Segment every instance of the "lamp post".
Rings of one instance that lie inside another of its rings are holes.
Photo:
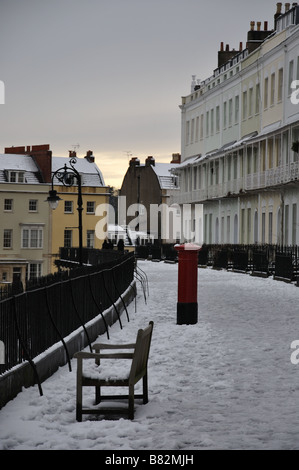
[[[70,166],[65,165],[57,170],[52,176],[52,187],[50,191],[47,200],[51,209],[54,210],[57,208],[58,204],[61,199],[57,194],[57,192],[54,188],[54,180],[55,176],[64,186],[70,187],[74,185],[76,179],[78,187],[78,197],[77,201],[78,219],[79,243],[79,265],[82,266],[82,247],[83,243],[82,234],[82,216],[83,206],[81,186],[81,177],[74,165],[77,161],[73,156],[69,161]]]

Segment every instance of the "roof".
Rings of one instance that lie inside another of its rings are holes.
[[[25,173],[25,177],[24,182],[31,184],[41,184],[41,178],[40,171],[34,160],[30,155],[18,154],[0,154],[0,183],[8,182],[5,172],[10,171],[21,171]],[[77,158],[76,160],[75,167],[81,175],[81,182],[82,186],[89,186],[94,187],[105,186],[103,175],[98,167],[94,162],[90,162],[85,158]],[[52,174],[59,169],[64,167],[65,163],[68,167],[70,162],[69,157],[56,157],[52,156]],[[55,177],[54,184],[62,184]]]
[[[90,162],[85,158],[76,158],[76,162],[74,165],[75,169],[80,173],[81,177],[81,185],[84,186],[93,186],[91,187],[105,186],[103,175],[98,167],[94,162]],[[52,157],[52,175],[61,168],[63,168],[65,164],[70,168],[70,159],[67,157]],[[54,177],[54,185],[62,184]]]
[[[25,183],[34,184],[40,184],[39,169],[35,163],[31,156],[26,155],[12,154],[0,154],[0,183],[7,182],[5,171],[21,171],[25,173]]]
[[[155,166],[151,165],[153,171],[156,173],[161,189],[176,189],[175,182],[175,180],[171,172],[172,169],[178,166],[178,164],[160,163],[155,163]]]

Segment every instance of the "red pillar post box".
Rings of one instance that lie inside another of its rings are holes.
[[[198,252],[201,248],[200,246],[188,243],[187,244],[175,245],[175,248],[178,252],[178,291],[177,314],[177,324],[196,324],[198,317],[197,287],[198,273]]]

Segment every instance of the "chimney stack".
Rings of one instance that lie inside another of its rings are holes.
[[[226,44],[225,51],[224,48],[224,44],[222,41],[220,44],[220,49],[218,52],[218,67],[220,67],[224,64],[230,60],[239,52],[235,50],[236,49],[230,50],[229,44]]]
[[[140,160],[136,157],[132,157],[129,163],[129,166],[132,167],[140,166]]]
[[[181,154],[179,153],[173,153],[172,156],[172,161],[169,163],[173,164],[177,164],[181,163]]]
[[[250,25],[250,30],[248,31],[247,38],[247,44],[248,52],[250,53],[252,52],[259,47],[262,43],[271,33],[271,31],[268,31],[268,22],[264,21],[264,30],[261,30],[261,26],[262,24],[259,20],[256,24],[257,24],[257,29],[255,30],[255,22],[251,20]]]
[[[285,13],[287,13],[289,11],[290,7],[290,3],[285,3]]]
[[[153,156],[148,156],[145,161],[146,166],[151,166],[149,165],[155,166],[155,160]]]
[[[88,152],[87,150],[86,156],[83,158],[88,159],[86,160],[90,163],[94,163],[95,159],[95,157],[93,155],[93,151],[89,150]]]

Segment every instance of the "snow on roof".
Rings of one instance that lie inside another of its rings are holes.
[[[37,166],[31,156],[26,155],[10,154],[0,154],[0,170],[12,170],[19,171],[38,172],[39,170]]]
[[[156,174],[158,178],[160,185],[161,189],[176,189],[174,177],[171,173],[172,169],[178,166],[178,164],[159,163],[155,163],[155,166],[151,165],[151,166],[153,170]]]
[[[37,166],[31,156],[26,155],[12,154],[0,154],[0,182],[7,182],[7,179],[5,175],[5,171],[21,171],[25,173],[25,183],[36,184],[40,183],[39,176],[39,170]]]
[[[81,182],[82,186],[105,186],[103,175],[98,167],[95,162],[90,162],[85,158],[76,158],[76,162],[74,166],[81,176]],[[70,168],[70,159],[67,157],[52,157],[52,174],[61,168],[63,168],[65,164]],[[55,178],[54,180],[54,184],[62,184]]]

